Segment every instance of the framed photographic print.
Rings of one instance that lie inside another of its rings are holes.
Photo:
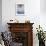
[[[16,15],[24,15],[24,4],[16,4]]]

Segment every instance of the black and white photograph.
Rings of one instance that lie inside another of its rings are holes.
[[[16,15],[24,15],[24,4],[16,4]]]

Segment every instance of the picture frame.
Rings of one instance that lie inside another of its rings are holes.
[[[16,4],[16,15],[24,15],[24,4]]]

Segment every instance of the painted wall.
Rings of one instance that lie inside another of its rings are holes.
[[[46,0],[40,0],[40,5],[41,9],[40,7],[42,13],[44,13],[45,15],[46,11]]]
[[[46,0],[40,0],[40,23],[44,30],[45,32],[46,30],[46,20],[45,22],[46,18]]]
[[[17,1],[13,0],[2,0],[2,22],[4,27],[8,21],[11,19],[16,19],[20,21],[18,22],[24,22],[26,20],[30,20],[30,22],[36,23],[40,23],[39,22],[40,17],[39,19],[40,11],[40,0],[39,1],[35,0],[36,1],[32,0],[19,0],[21,1],[15,0]],[[15,8],[16,9],[15,7],[17,3],[23,3],[25,6],[25,15],[21,16],[16,16]],[[6,29],[5,27],[3,28]],[[37,20],[38,20],[38,21],[37,22]]]
[[[0,31],[2,31],[2,0],[0,0]]]
[[[40,9],[43,7],[41,1],[39,0],[2,0],[2,19],[3,31],[7,31],[8,29],[8,27],[7,22],[12,19],[16,20],[14,19],[16,19],[20,22],[25,22],[25,20],[30,20],[31,23],[34,23],[33,28],[33,44],[34,46],[38,46],[38,40],[36,36],[36,26],[37,28],[40,23],[41,25],[42,26],[44,30],[46,30],[45,26],[46,28],[46,21],[45,23],[46,17],[45,13],[44,15],[42,11],[41,13],[42,10]],[[15,13],[16,6],[15,8],[16,4],[22,4],[20,3],[24,4],[24,6],[25,14],[22,16],[16,16],[16,11]]]

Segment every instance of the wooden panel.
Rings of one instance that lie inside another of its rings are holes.
[[[33,31],[32,30],[33,26],[32,28],[33,23],[6,23],[9,25],[8,29],[9,27],[9,31],[16,33],[17,32],[27,32],[28,34],[28,39],[27,37],[28,41],[27,39],[28,45],[29,46],[33,46]],[[17,37],[15,36],[14,34],[13,38]],[[27,46],[26,44],[25,46]]]

